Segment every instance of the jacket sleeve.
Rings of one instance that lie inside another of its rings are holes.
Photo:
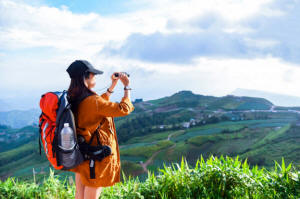
[[[120,117],[125,116],[129,114],[134,110],[134,106],[133,105],[128,97],[123,97],[121,101],[119,103],[117,102],[113,102],[109,101],[104,98],[100,96],[96,96],[96,110],[97,114],[102,116],[109,117]]]
[[[102,94],[101,97],[108,101],[110,101],[110,97],[106,94],[106,92]]]

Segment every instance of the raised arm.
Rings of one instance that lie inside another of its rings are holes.
[[[107,91],[100,96],[109,101],[110,99],[110,95],[112,94],[115,87],[116,86],[119,79],[120,78],[115,77],[114,74],[116,73],[113,73],[113,75],[111,77],[112,82],[110,87],[106,90]]]
[[[123,97],[121,101],[119,103],[117,102],[113,102],[105,100],[102,97],[98,96],[97,95],[96,101],[97,113],[102,116],[111,117],[120,117],[125,116],[129,114],[134,110],[134,106],[133,105],[128,97]]]
[[[128,115],[130,113],[134,110],[134,106],[131,102],[130,97],[129,78],[124,74],[123,73],[119,73],[119,77],[115,77],[115,72],[111,77],[112,81],[112,85],[108,88],[106,92],[101,95],[101,97],[97,97],[96,99],[97,107],[97,113],[98,113],[103,116],[119,117]],[[122,82],[124,86],[124,95],[120,103],[114,102],[110,102],[109,99],[110,96],[113,92],[113,90],[117,83],[117,82],[119,78]]]

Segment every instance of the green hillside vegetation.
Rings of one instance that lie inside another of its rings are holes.
[[[233,156],[240,155],[241,158],[246,159],[253,165],[257,164],[268,168],[272,166],[275,160],[280,161],[283,156],[288,163],[292,162],[296,165],[300,165],[299,157],[300,155],[300,148],[299,144],[300,140],[300,128],[288,120],[272,119],[268,120],[256,120],[229,122],[224,122],[170,132],[166,133],[164,132],[132,138],[120,148],[123,159],[130,160],[134,162],[145,161],[145,157],[149,157],[147,150],[154,146],[157,141],[166,140],[170,134],[169,147],[156,150],[157,154],[152,163],[147,168],[153,171],[158,167],[162,167],[163,163],[179,162],[181,155],[186,156],[190,164],[195,164],[197,158],[202,155],[206,158],[212,155],[220,156],[221,155],[228,155]],[[126,151],[128,153],[122,153],[122,150]]]
[[[182,156],[185,156],[189,164],[194,165],[200,156],[207,158],[211,155],[218,157],[222,155],[234,156],[239,155],[242,160],[248,158],[249,165],[257,165],[261,167],[271,168],[274,164],[274,160],[280,161],[283,156],[288,164],[292,162],[298,168],[300,164],[300,137],[299,114],[286,110],[275,112],[268,110],[272,105],[270,101],[260,98],[241,97],[231,96],[219,97],[196,95],[188,91],[182,91],[170,96],[155,100],[135,103],[135,107],[142,111],[135,111],[126,117],[115,118],[121,157],[122,170],[126,176],[130,175],[139,177],[142,182],[147,178],[147,170],[155,172],[165,164],[169,165],[174,162],[180,162]],[[36,181],[40,182],[44,177],[49,175],[50,169],[49,164],[43,152],[39,156],[38,143],[38,130],[36,126],[28,126],[21,129],[14,129],[3,125],[0,129],[0,178],[5,179],[10,176],[14,176],[22,180],[32,180],[33,172],[35,172]],[[54,171],[62,178],[66,176],[75,176],[70,172]],[[183,127],[182,122],[190,123],[190,128]],[[267,111],[255,111],[264,109],[268,107]],[[234,107],[234,111],[229,110]]]
[[[180,123],[188,121],[192,118],[199,120],[205,121],[205,123],[214,123],[232,119],[232,117],[248,119],[262,119],[262,117],[268,118],[272,114],[268,113],[249,112],[247,113],[221,113],[223,114],[214,113],[215,110],[230,111],[262,110],[269,110],[273,104],[267,100],[262,98],[244,97],[230,96],[218,97],[199,95],[195,94],[190,91],[181,91],[170,96],[155,100],[151,100],[144,102],[139,102],[134,104],[135,108],[134,112],[125,118],[116,118],[116,127],[118,128],[119,136],[119,143],[123,144],[133,137],[159,132],[162,130],[157,128],[160,125],[170,125],[169,130],[179,129]],[[208,116],[213,115],[213,118]]]
[[[155,100],[151,100],[146,103],[152,103],[152,109],[165,106],[170,107],[194,107],[192,108],[203,107],[212,110],[222,109],[229,110],[249,110],[253,109],[260,110],[264,109],[265,110],[270,108],[273,104],[269,101],[265,99],[261,98],[247,97],[239,97],[230,95],[222,97],[207,96],[195,94],[190,91],[181,91],[171,96],[162,98]]]
[[[2,129],[0,125],[0,152],[8,151],[9,150],[14,149],[25,143],[27,143],[33,140],[37,134],[38,130],[38,128],[34,126],[26,126],[22,128],[18,129],[14,129],[7,126],[3,126]]]
[[[127,149],[121,150],[121,155],[128,156],[142,156],[148,158],[150,158],[153,153],[159,150],[164,149],[172,145],[172,143],[171,141],[163,140],[164,141],[160,141],[152,145],[148,146],[141,146]]]
[[[248,199],[252,198],[261,199],[288,198],[295,199],[300,197],[300,182],[299,176],[300,172],[295,169],[292,164],[286,165],[283,158],[281,164],[276,163],[272,170],[260,169],[256,166],[251,169],[246,160],[243,162],[239,161],[238,157],[234,158],[227,157],[223,158],[223,155],[219,158],[211,156],[205,163],[203,158],[197,160],[195,167],[191,167],[183,157],[180,164],[175,163],[170,166],[165,166],[159,170],[157,175],[149,171],[147,178],[144,182],[140,182],[138,178],[124,177],[122,182],[118,183],[111,187],[105,187],[102,192],[100,198],[111,199],[139,199],[162,198],[162,199],[185,198],[189,199],[194,198],[239,198]],[[50,175],[40,184],[25,182],[10,178],[3,182],[0,181],[0,197],[9,199],[12,198],[63,198],[74,198],[75,188],[73,181],[64,180],[64,181],[58,179],[51,171]]]

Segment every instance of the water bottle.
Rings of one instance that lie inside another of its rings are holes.
[[[61,131],[61,148],[65,150],[69,150],[73,148],[75,144],[74,139],[74,134],[72,128],[69,127],[69,123],[64,123],[64,127]]]
[[[75,145],[74,138],[74,134],[72,128],[69,127],[69,123],[64,123],[64,126],[60,133],[61,139],[60,139],[61,141],[60,148],[64,150],[69,150],[73,149]],[[60,153],[61,162],[63,166],[67,167],[71,167],[73,165],[76,158],[75,156],[76,154],[74,149],[72,152],[64,152],[64,151]]]

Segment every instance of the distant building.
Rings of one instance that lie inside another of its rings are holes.
[[[190,126],[190,122],[185,122],[181,125],[185,128],[189,128]]]
[[[159,127],[160,129],[164,129],[164,125],[160,125]]]
[[[196,125],[196,120],[192,118],[190,120],[190,125]]]

